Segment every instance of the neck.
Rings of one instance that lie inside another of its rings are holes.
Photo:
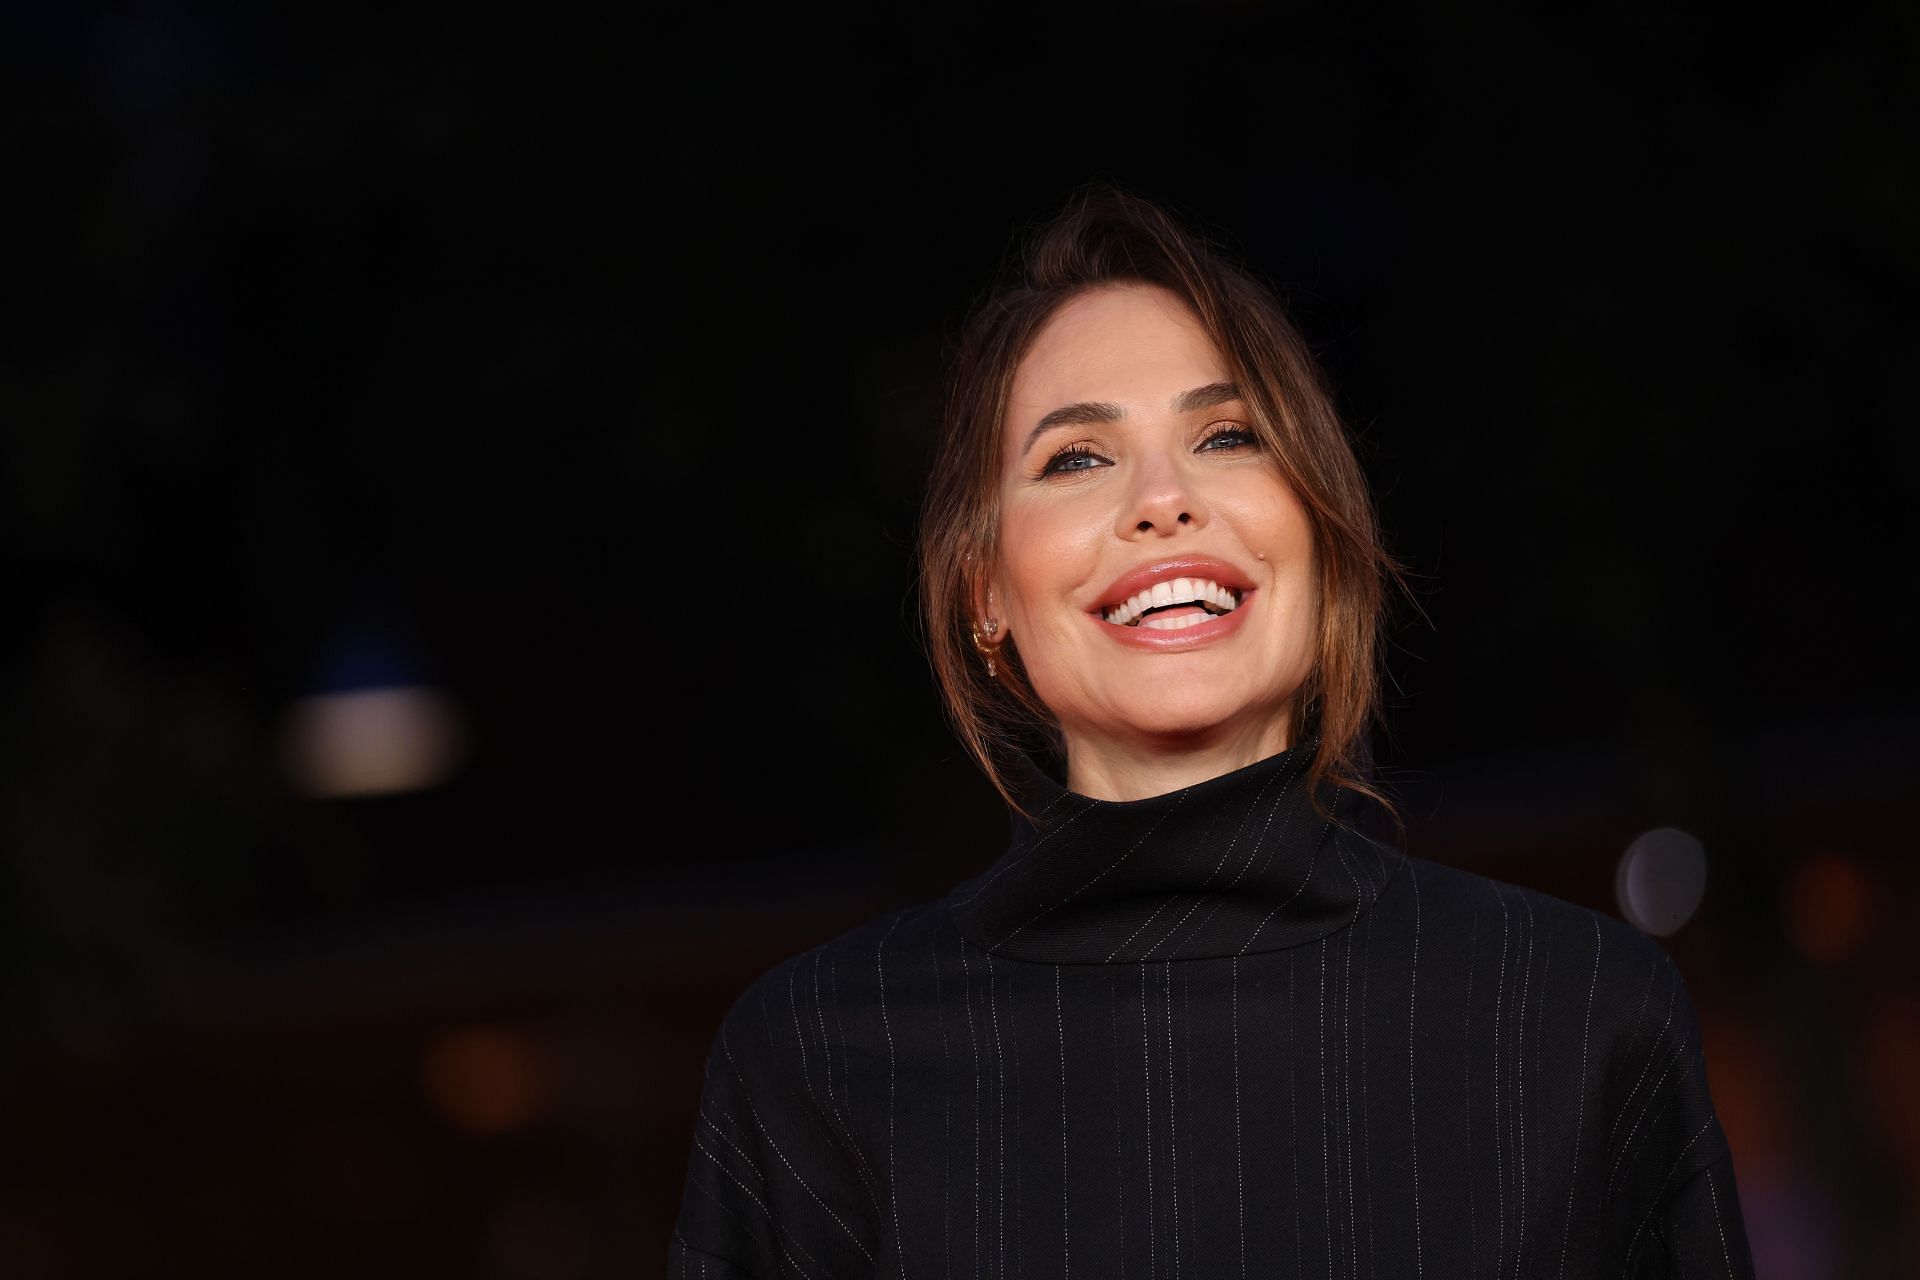
[[[1128,801],[1164,795],[1263,760],[1290,748],[1291,702],[1279,713],[1240,724],[1228,723],[1192,732],[1117,736],[1086,730],[1065,729],[1068,789],[1090,799]]]

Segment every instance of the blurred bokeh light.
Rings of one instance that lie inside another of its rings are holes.
[[[283,730],[283,756],[290,781],[302,794],[325,798],[378,795],[417,790],[442,783],[457,770],[465,751],[462,721],[452,701],[439,691],[425,688],[383,688],[308,696],[289,706]]]
[[[1822,968],[1837,966],[1851,954],[1865,933],[1870,905],[1870,888],[1860,867],[1852,860],[1833,854],[1819,854],[1802,861],[1788,880],[1781,897],[1781,914],[1789,939],[1801,955]]]
[[[545,1110],[551,1099],[551,1073],[547,1056],[528,1035],[499,1028],[469,1028],[447,1032],[431,1044],[422,1060],[425,1092],[441,1115],[456,1127],[480,1134],[502,1133],[525,1126]]]
[[[1655,935],[1670,935],[1682,927],[1700,905],[1706,882],[1706,857],[1699,840],[1676,828],[1658,828],[1639,835],[1622,854],[1616,873],[1616,897],[1625,918],[1643,931]]]

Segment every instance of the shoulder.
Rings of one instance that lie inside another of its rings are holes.
[[[1486,1019],[1488,998],[1494,1002],[1488,1025],[1538,1009],[1536,1015],[1566,1034],[1580,1071],[1608,1113],[1627,1116],[1621,1131],[1663,1125],[1671,1158],[1692,1169],[1724,1152],[1707,1094],[1700,1026],[1687,984],[1667,949],[1655,938],[1610,915],[1542,892],[1418,858],[1408,857],[1409,885],[1401,904],[1418,896],[1423,958],[1431,951],[1465,962],[1455,975],[1474,981],[1476,1013]]]
[[[1540,891],[1409,855],[1401,884],[1383,900],[1418,931],[1420,952],[1462,979],[1491,980],[1496,995],[1506,984],[1519,983],[1529,1000],[1535,991],[1553,1002],[1555,1018],[1569,1017],[1574,1032],[1624,1069],[1637,1071],[1655,1039],[1662,1054],[1698,1057],[1700,1038],[1692,1002],[1679,968],[1661,942],[1614,916]]]
[[[1729,1153],[1708,1085],[1701,1031],[1690,991],[1671,955],[1657,939],[1612,916],[1538,891],[1417,858],[1409,858],[1410,886],[1420,897],[1423,923],[1467,961],[1463,975],[1475,985],[1466,1016],[1494,1039],[1494,1050],[1506,1044],[1525,1054],[1525,1026],[1534,1025],[1536,1061],[1568,1096],[1580,1099],[1575,1115],[1599,1144],[1607,1188],[1633,1222],[1640,1222],[1653,1204]],[[1543,1046],[1538,1032],[1551,1028]]]
[[[894,1013],[934,992],[942,977],[934,943],[949,926],[944,900],[933,900],[885,912],[768,967],[743,987],[723,1016],[714,1037],[713,1054],[744,1074],[759,1072],[778,1080],[794,1080],[793,1069],[811,1056],[818,1061],[830,1052],[858,1051],[869,1038],[883,1035],[890,1002]]]
[[[1504,937],[1511,945],[1545,947],[1557,958],[1583,958],[1595,967],[1595,982],[1612,985],[1663,970],[1677,974],[1666,951],[1656,940],[1615,916],[1544,892],[1408,854],[1405,871],[1410,886],[1399,891],[1403,911],[1416,905],[1425,926],[1450,936],[1460,930],[1485,938],[1490,930],[1496,945]]]
[[[825,1275],[869,1274],[882,1190],[867,1154],[874,1098],[886,1099],[884,1011],[876,1017],[868,994],[882,969],[891,999],[898,947],[925,927],[929,909],[924,905],[886,913],[768,967],[749,982],[729,1005],[712,1037],[698,1109],[693,1152],[679,1227],[689,1246],[724,1259],[751,1259],[754,1275],[784,1274],[796,1255]]]

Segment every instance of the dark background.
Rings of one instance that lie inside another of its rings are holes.
[[[1004,812],[946,732],[917,641],[911,545],[948,342],[1022,229],[1095,177],[1159,198],[1272,280],[1329,369],[1421,607],[1399,609],[1381,765],[1409,820],[1409,849],[1616,913],[1614,865],[1638,832],[1679,826],[1707,849],[1704,905],[1667,944],[1693,988],[1763,1276],[1894,1275],[1918,1264],[1904,1224],[1920,1214],[1920,1047],[1910,814],[1920,706],[1910,680],[1920,217],[1911,7],[1827,7],[1767,28],[1677,12],[1429,17],[1212,4],[829,17],[819,10],[608,20],[532,5],[447,18],[33,4],[0,17],[0,170],[7,178],[0,353],[0,1269],[10,1278],[169,1275],[592,1277],[661,1272],[706,1050],[723,1009],[757,972],[878,912],[939,895],[998,856]],[[439,786],[357,799],[302,793],[279,754],[301,698],[394,685],[435,688],[456,708],[464,754]]]

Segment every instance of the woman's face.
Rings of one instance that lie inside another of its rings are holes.
[[[1072,761],[1085,749],[1131,754],[1241,743],[1266,754],[1284,748],[1293,699],[1312,668],[1318,630],[1311,531],[1306,514],[1252,428],[1221,356],[1182,300],[1158,286],[1120,284],[1078,295],[1054,312],[1014,374],[1004,428],[998,556],[989,608],[1019,652],[1036,692],[1059,719]]]

